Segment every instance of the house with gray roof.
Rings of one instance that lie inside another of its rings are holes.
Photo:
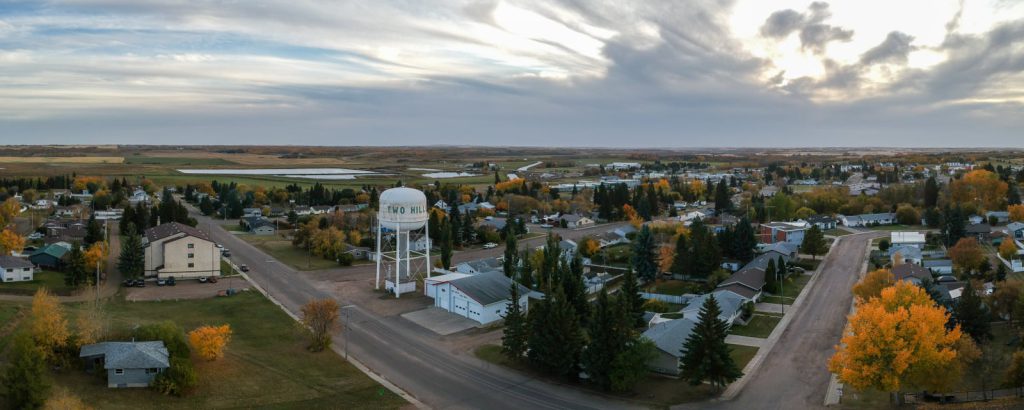
[[[35,267],[32,263],[25,259],[7,255],[2,255],[0,258],[0,282],[9,282],[32,281],[34,277]]]
[[[95,372],[103,368],[107,373],[108,388],[149,387],[157,375],[170,367],[168,350],[162,341],[153,341],[133,342],[106,342],[81,346],[80,357],[83,361],[88,372]]]
[[[453,268],[457,272],[472,275],[494,271],[503,271],[503,265],[502,261],[494,257],[493,257],[459,263]]]
[[[705,301],[713,294],[721,310],[719,318],[731,326],[736,319],[742,314],[742,307],[744,303],[749,302],[744,297],[731,291],[719,289],[711,293],[700,295],[691,299],[686,307],[681,310],[685,318],[695,321],[698,321],[700,310]]]
[[[894,266],[891,270],[895,280],[900,281],[909,281],[919,285],[923,279],[932,279],[932,272],[921,266],[914,264],[907,263]]]
[[[1006,231],[1008,235],[1017,240],[1024,239],[1024,223],[1018,222],[1012,222],[1006,226]]]
[[[652,341],[657,348],[656,354],[647,364],[649,369],[655,372],[671,375],[680,375],[679,363],[682,356],[683,342],[690,336],[697,324],[693,319],[684,318],[663,322],[652,326],[643,333],[642,337]]]
[[[757,268],[740,269],[718,285],[717,289],[731,292],[740,295],[747,301],[755,301],[760,298],[765,282],[765,271]]]
[[[844,226],[851,227],[859,227],[883,225],[893,225],[896,221],[896,217],[895,213],[876,213],[874,214],[867,214],[847,216],[848,215],[839,215],[838,219],[841,221]]]
[[[994,217],[997,223],[997,224],[1001,224],[1009,222],[1009,211],[987,211],[985,217],[986,221],[990,221]]]
[[[893,265],[906,264],[911,264],[920,265],[922,262],[922,252],[920,248],[912,245],[902,245],[900,246],[895,246],[888,249],[888,253],[893,264]]]
[[[435,306],[485,325],[503,318],[508,307],[511,297],[512,280],[499,271],[490,271],[435,284],[433,289]],[[529,289],[515,283],[518,288],[519,298],[517,302],[522,310],[527,311]]]
[[[951,259],[937,259],[935,260],[926,260],[922,261],[922,266],[927,269],[929,269],[932,273],[937,275],[946,274],[953,274],[953,265]]]

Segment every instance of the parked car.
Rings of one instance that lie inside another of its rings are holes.
[[[223,246],[221,244],[217,243],[215,243],[215,246],[218,248],[223,248]]]
[[[201,283],[206,283],[208,280],[208,278],[204,276],[203,277],[199,277],[198,280]]]
[[[249,267],[247,265],[243,264],[241,265],[239,265],[239,269],[243,272],[247,272],[249,271]]]
[[[218,281],[217,277],[213,276],[212,276],[207,279],[209,283],[217,283]]]
[[[176,284],[176,282],[175,277],[171,276],[172,277],[168,277],[166,283],[169,286],[175,286]]]
[[[231,257],[231,255],[230,251],[229,251],[225,249],[225,250],[222,251],[222,256],[229,258]]]
[[[157,286],[165,286],[167,283],[166,279],[158,279],[157,282]]]
[[[544,223],[546,224],[539,225],[541,226],[539,227],[546,229],[550,229],[554,227],[553,225]]]
[[[42,233],[38,232],[34,232],[27,236],[27,239],[32,240],[36,240],[41,239],[45,236]]]
[[[137,287],[146,287],[145,281],[142,279],[137,279],[135,280],[134,281],[134,286]]]
[[[497,244],[492,242],[487,242],[489,243],[485,243],[483,246],[484,249],[490,249],[495,248],[498,246]]]

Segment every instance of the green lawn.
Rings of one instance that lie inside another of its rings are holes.
[[[0,301],[0,355],[4,353],[8,341],[20,324],[20,319],[24,317],[23,313],[19,316],[19,312],[27,312],[30,306],[26,303],[12,302],[4,302]]]
[[[317,270],[335,268],[341,266],[333,261],[327,260],[315,255],[309,255],[307,260],[307,251],[293,246],[290,240],[284,239],[277,235],[238,235],[239,238],[255,246],[273,257],[279,261],[299,270]]]
[[[202,325],[230,324],[234,333],[224,358],[215,362],[195,361],[200,383],[192,395],[182,398],[169,397],[147,389],[108,389],[100,377],[94,377],[78,370],[68,370],[54,375],[54,386],[68,389],[88,403],[101,403],[105,409],[136,409],[143,403],[148,408],[396,408],[405,405],[404,401],[369,378],[331,351],[313,353],[306,351],[307,339],[298,329],[295,322],[277,307],[256,292],[246,292],[232,297],[170,302],[110,302],[106,309],[113,333],[126,334],[133,326],[171,319],[188,331]],[[73,311],[78,306],[69,306]]]
[[[763,338],[767,338],[782,318],[778,316],[772,316],[760,314],[754,314],[747,325],[730,327],[730,333],[736,335]]]
[[[730,355],[737,367],[742,370],[753,358],[755,356],[759,349],[758,347],[736,345],[730,344]]]
[[[793,303],[795,299],[810,280],[812,275],[794,274],[786,278],[783,287],[783,293],[779,294],[765,295],[760,302],[773,303],[781,303],[789,305]]]
[[[696,283],[676,280],[667,280],[659,281],[648,288],[649,292],[668,295],[682,295],[688,293],[700,293],[701,285]]]
[[[5,294],[30,295],[34,294],[36,290],[41,287],[45,287],[55,293],[65,295],[69,294],[74,289],[66,286],[64,282],[64,276],[62,272],[48,271],[40,271],[33,274],[34,281],[20,282],[10,282],[0,283],[0,293]]]

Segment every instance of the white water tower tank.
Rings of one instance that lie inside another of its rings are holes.
[[[415,230],[423,227],[429,219],[429,214],[424,193],[420,190],[404,187],[399,187],[386,190],[380,194],[378,218],[381,226],[390,230],[396,230],[400,229],[404,231]]]

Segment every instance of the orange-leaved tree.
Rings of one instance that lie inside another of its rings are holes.
[[[202,358],[209,361],[213,361],[224,356],[224,349],[231,339],[232,333],[230,325],[225,324],[220,326],[201,326],[188,333],[189,342],[196,353]]]
[[[330,345],[332,332],[337,328],[339,315],[339,304],[333,299],[326,298],[322,299],[312,300],[302,307],[302,323],[310,330],[311,342],[310,349],[313,351],[322,351]]]
[[[106,268],[106,264],[108,253],[107,247],[105,242],[95,242],[84,252],[85,266],[88,271],[93,272],[96,268],[98,263],[100,270],[104,270]]]
[[[997,174],[987,170],[979,169],[967,173],[961,178],[950,183],[949,187],[952,199],[955,203],[965,203],[972,202],[985,209],[992,210],[1000,209],[1005,202],[1009,184],[1000,180]]]
[[[1017,255],[1018,250],[1016,245],[1013,239],[1009,237],[1004,237],[1002,242],[999,247],[998,250],[999,255],[1004,259],[1009,260]]]
[[[68,323],[65,317],[63,307],[57,298],[45,288],[40,288],[35,294],[32,301],[31,310],[30,334],[48,362],[58,364],[60,360],[59,353],[64,350],[68,343],[70,336],[68,328]]]
[[[948,253],[954,265],[963,273],[967,273],[978,268],[985,258],[983,251],[975,238],[971,237],[961,238],[953,247],[949,248]]]
[[[1015,222],[1024,222],[1024,204],[1017,204],[1008,206],[1009,220]]]
[[[15,232],[11,229],[4,229],[0,234],[0,255],[8,255],[14,252],[19,253],[25,248],[25,238]]]
[[[869,273],[860,281],[853,286],[852,291],[857,298],[859,302],[864,302],[874,297],[878,297],[885,288],[892,286],[895,281],[892,273],[886,269],[879,269]]]
[[[851,315],[840,344],[835,347],[837,353],[829,360],[828,369],[837,375],[840,381],[858,390],[873,388],[881,391],[894,392],[909,386],[935,391],[948,388],[962,373],[957,349],[962,347],[961,338],[962,334],[958,326],[950,330],[946,328],[950,316],[945,309],[938,307],[922,288],[911,283],[902,281],[882,290],[879,296],[858,304],[856,312]]]
[[[11,197],[0,204],[0,228],[4,227],[14,222],[14,217],[20,213],[21,207],[20,202],[12,197]]]

